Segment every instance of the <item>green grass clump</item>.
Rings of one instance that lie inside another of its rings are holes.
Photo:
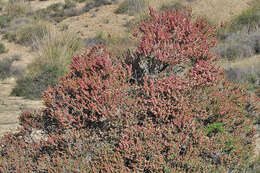
[[[8,52],[8,48],[7,50],[3,43],[0,43],[0,54]]]
[[[251,7],[244,11],[240,14],[236,16],[229,22],[228,22],[226,27],[224,28],[220,28],[218,31],[218,39],[222,40],[223,39],[227,37],[230,33],[240,31],[243,29],[245,29],[249,32],[253,32],[254,31],[258,28],[260,27],[260,1],[257,0],[252,2]]]
[[[32,9],[29,1],[23,0],[9,0],[6,6],[6,9],[8,16],[18,16],[25,15],[33,11],[32,10]]]
[[[41,22],[34,22],[19,28],[19,29],[16,33],[16,43],[18,43],[24,45],[30,45],[32,44],[34,39],[37,38],[43,38],[44,34],[47,32],[48,28],[48,27],[47,23]]]
[[[14,22],[15,23],[10,24],[10,26],[8,30],[4,33],[4,38],[11,42],[12,41],[19,44],[28,46],[32,46],[34,38],[42,38],[47,31],[48,29],[48,24],[45,22],[32,20],[28,20],[26,23],[22,24]]]
[[[48,86],[52,87],[58,83],[58,77],[63,75],[64,73],[57,66],[53,65],[42,64],[40,71],[34,76],[26,75],[21,78],[18,79],[16,87],[12,90],[11,95],[18,96],[22,96],[28,99],[32,99],[33,100],[42,98],[41,97],[41,93],[46,90]]]
[[[0,16],[0,27],[2,28],[6,26],[7,24],[8,26],[8,24],[11,20],[12,19],[8,16]]]
[[[17,81],[17,85],[13,90],[11,95],[19,96],[23,96],[30,99],[40,99],[43,91],[47,89],[48,85],[53,86],[58,82],[58,78],[66,73],[71,60],[71,57],[75,55],[81,49],[82,45],[80,41],[75,34],[68,32],[60,32],[51,29],[47,32],[46,32],[42,38],[40,37],[36,38],[34,42],[34,47],[37,51],[37,56],[35,61],[28,66],[28,72],[21,78]]]
[[[218,133],[223,134],[224,132],[223,127],[223,123],[218,122],[214,122],[214,123],[208,125],[207,132],[208,135],[211,136],[213,135],[211,134],[215,134]]]
[[[116,14],[122,14],[126,13],[132,16],[146,9],[148,4],[147,4],[146,0],[124,0],[115,11]]]

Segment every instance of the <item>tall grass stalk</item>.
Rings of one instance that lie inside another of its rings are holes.
[[[71,57],[75,55],[82,48],[82,44],[81,42],[74,33],[67,31],[63,31],[61,32],[53,28],[49,28],[49,31],[45,33],[42,39],[36,37],[34,40],[34,45],[36,49],[38,49],[36,61],[31,65],[31,68],[36,68],[36,69],[30,71],[37,71],[37,68],[42,64],[53,65],[57,66],[62,69],[66,69],[70,63],[71,61]]]

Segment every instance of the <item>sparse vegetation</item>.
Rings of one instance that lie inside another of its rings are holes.
[[[97,0],[99,1],[94,0],[86,1],[84,6],[82,7],[77,7],[75,3],[71,0],[66,0],[65,3],[56,3],[52,4],[45,9],[37,10],[39,11],[34,12],[34,16],[37,18],[58,22],[60,22],[68,17],[77,16],[86,12],[87,12],[92,9],[95,8],[105,5],[109,5],[112,4],[113,1],[107,0]]]
[[[0,27],[3,28],[7,26],[7,25],[11,20],[11,18],[7,16],[0,16]]]
[[[124,0],[115,11],[116,14],[119,14],[126,13],[130,15],[134,15],[141,12],[142,11],[146,10],[148,6],[148,2],[145,0]]]
[[[162,4],[161,9],[160,7],[160,11],[175,10],[175,9],[182,10],[185,8],[182,4],[178,2],[176,2],[172,3]]]
[[[0,13],[2,11],[5,5],[5,2],[2,0],[0,0]]]
[[[23,16],[31,12],[32,12],[31,6],[29,1],[25,0],[9,0],[7,4],[6,9],[8,16]]]
[[[12,76],[18,76],[22,75],[23,71],[24,70],[12,67],[12,63],[15,61],[19,60],[21,58],[18,56],[12,56],[14,57],[6,58],[2,59],[0,62],[0,79],[2,80],[8,78]]]
[[[6,38],[10,41],[14,41],[14,42],[19,44],[28,46],[32,46],[33,42],[33,40],[37,38],[40,39],[42,38],[47,31],[48,29],[48,24],[45,22],[39,22],[33,21],[26,24],[23,24],[21,27],[17,28],[15,27],[17,26],[13,26],[14,30],[10,30],[5,34],[5,38]]]
[[[248,89],[255,92],[259,97],[260,95],[260,62],[259,57],[252,57],[254,58],[249,58],[235,62],[231,62],[229,64],[231,65],[227,65],[225,73],[227,77],[228,80],[234,83],[240,84],[241,85],[247,82],[248,84]]]
[[[3,38],[8,40],[9,41],[16,41],[16,33],[22,28],[27,25],[29,25],[33,23],[33,20],[31,18],[25,17],[16,17],[18,18],[14,18],[11,20],[10,21],[6,27],[2,29]]]
[[[239,15],[234,17],[230,22],[228,22],[226,27],[224,28],[220,28],[218,32],[218,38],[221,40],[226,38],[230,33],[237,32],[243,30],[247,30],[248,33],[253,32],[257,29],[259,30],[260,24],[260,2],[257,0],[256,0],[252,2],[251,7],[243,12]]]
[[[16,96],[21,96],[27,98],[27,99],[36,100],[40,99],[42,95],[40,94],[43,92],[49,87],[47,86],[54,87],[58,82],[58,80],[60,76],[64,75],[64,71],[61,71],[61,69],[54,65],[45,64],[41,64],[40,71],[33,75],[25,75],[19,78],[18,78],[16,87],[13,89],[11,95]]]
[[[8,52],[8,51],[3,43],[0,42],[0,54]]]
[[[251,5],[252,7],[248,9],[241,14],[234,18],[230,23],[229,30],[233,32],[236,31],[242,30],[245,27],[247,27],[248,31],[253,31],[257,28],[260,27],[260,2],[257,0],[255,0]]]
[[[215,52],[223,58],[225,58],[229,60],[233,60],[250,57],[252,56],[260,53],[260,29],[257,29],[256,31],[249,33],[243,30],[237,32],[231,33],[219,44],[214,49]]]

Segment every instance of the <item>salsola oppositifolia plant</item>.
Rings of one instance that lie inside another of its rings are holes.
[[[254,145],[253,137],[254,133],[252,119],[248,116],[249,96],[244,89],[230,83],[224,78],[223,73],[214,63],[217,59],[208,49],[215,46],[215,29],[202,20],[191,22],[191,12],[170,11],[159,14],[150,8],[150,18],[140,24],[134,34],[138,42],[138,48],[134,51],[130,51],[124,55],[125,62],[112,61],[110,55],[102,45],[95,46],[84,54],[73,58],[70,68],[70,72],[60,80],[59,84],[43,93],[43,99],[45,106],[42,110],[31,112],[24,112],[20,117],[20,123],[23,127],[19,133],[7,135],[1,139],[1,154],[0,165],[1,171],[48,172],[172,172],[207,172],[218,171],[222,172],[241,171],[247,169],[252,153]],[[33,139],[27,140],[34,129],[40,129],[47,136],[39,141]]]

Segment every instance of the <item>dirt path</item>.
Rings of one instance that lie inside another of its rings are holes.
[[[14,78],[10,78],[8,79],[0,82],[0,89],[1,87],[0,94],[0,136],[4,134],[6,132],[13,131],[11,132],[15,131],[18,126],[18,116],[24,111],[36,109],[41,107],[43,102],[39,101],[34,101],[26,99],[24,99],[21,97],[12,97],[8,95],[11,93],[12,89],[15,85],[15,80]]]
[[[21,97],[18,97],[10,96],[11,91],[15,87],[16,83],[16,79],[14,78],[9,78],[5,80],[0,80],[0,132],[0,136],[7,132],[11,131],[15,131],[16,127],[18,127],[18,118],[20,114],[24,111],[29,110],[40,108],[42,106],[42,102],[40,101],[36,101],[25,99]],[[17,68],[17,67],[25,69],[28,64],[32,62],[35,54],[35,52],[31,52],[29,48],[10,42],[6,40],[1,40],[1,42],[10,50],[6,53],[0,55],[0,60],[6,57],[11,57],[16,55],[20,56],[20,60],[16,61],[12,64],[12,68]]]

